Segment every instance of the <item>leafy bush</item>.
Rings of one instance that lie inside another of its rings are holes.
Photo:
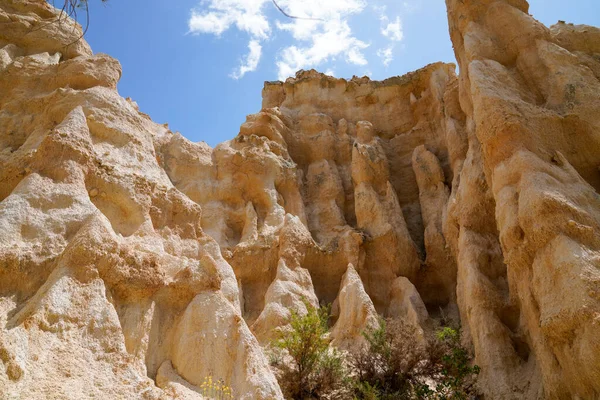
[[[272,343],[274,353],[271,359],[272,365],[277,368],[279,383],[286,396],[295,399],[302,399],[313,397],[325,398],[342,389],[345,377],[345,369],[342,357],[335,349],[329,349],[328,329],[329,307],[314,308],[308,301],[304,301],[307,311],[304,316],[291,309],[290,329],[282,333],[280,338]]]
[[[315,398],[326,399],[385,400],[414,399],[439,400],[463,400],[474,394],[473,386],[480,367],[472,366],[468,351],[460,343],[460,331],[446,326],[430,338],[418,340],[416,329],[400,320],[380,320],[380,326],[363,332],[366,344],[363,348],[350,353],[348,357],[329,347],[328,330],[329,308],[324,306],[318,309],[305,302],[307,313],[303,315],[291,310],[290,329],[283,332],[280,338],[272,343],[271,362],[286,398],[299,399]]]
[[[356,381],[354,386],[355,394],[355,399],[360,398],[358,399],[373,400],[380,400],[380,389],[376,386],[372,386],[369,382],[365,381]]]
[[[441,358],[440,382],[436,385],[435,398],[444,399],[453,399],[460,400],[468,398],[472,391],[474,382],[473,377],[479,374],[480,370],[479,366],[475,365],[471,366],[468,352],[460,343],[460,335],[459,331],[448,327],[445,327],[437,333],[437,338],[442,344],[445,349],[445,351]]]
[[[424,341],[416,341],[416,331],[399,320],[381,320],[380,328],[367,330],[363,334],[368,345],[351,355],[351,363],[357,375],[354,387],[355,398],[369,400],[406,399],[465,400],[473,391],[474,378],[479,372],[479,366],[470,366],[470,358],[466,349],[460,345],[460,331],[447,327],[442,329],[434,337]]]
[[[423,349],[415,345],[414,333],[409,326],[397,320],[387,320],[380,319],[380,327],[366,330],[362,333],[368,345],[350,354],[350,362],[356,374],[355,395],[357,399],[376,399],[380,400],[410,398],[411,392],[411,374],[423,358]]]

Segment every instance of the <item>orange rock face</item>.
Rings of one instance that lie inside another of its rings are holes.
[[[291,309],[306,313],[306,304],[333,303],[332,345],[348,349],[362,344],[361,330],[378,325],[377,315],[405,320],[422,334],[440,317],[462,323],[463,338],[482,370],[477,386],[490,399],[600,398],[600,43],[600,29],[561,23],[548,29],[528,15],[525,0],[447,0],[450,31],[461,73],[457,77],[454,65],[438,63],[409,74],[379,82],[367,78],[337,79],[312,71],[301,71],[285,82],[265,82],[261,112],[248,116],[236,137],[215,147],[191,142],[139,112],[135,103],[117,95],[120,63],[105,54],[94,55],[83,40],[67,48],[81,33],[71,22],[48,24],[58,13],[44,1],[0,0],[0,345],[0,392],[11,398],[47,398],[48,393],[77,398],[200,398],[205,378],[223,379],[238,399],[283,399],[262,347],[286,328]]]

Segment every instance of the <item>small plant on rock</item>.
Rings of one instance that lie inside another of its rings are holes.
[[[212,376],[207,376],[204,380],[200,387],[203,397],[207,399],[216,400],[233,400],[233,395],[232,391],[230,387],[226,385],[223,379],[213,381]]]
[[[440,360],[441,368],[441,378],[436,386],[437,399],[453,399],[458,400],[467,399],[473,390],[474,381],[474,377],[479,374],[480,370],[479,366],[470,364],[470,357],[467,351],[460,343],[460,332],[455,329],[445,327],[437,333],[437,340],[442,343],[445,350]]]
[[[337,351],[329,348],[328,329],[328,322],[330,311],[329,307],[316,308],[304,299],[307,313],[303,315],[291,309],[290,329],[282,332],[281,337],[271,344],[275,355],[272,359],[273,365],[277,370],[279,383],[286,396],[294,399],[317,398],[325,398],[342,387],[345,375],[343,359]]]

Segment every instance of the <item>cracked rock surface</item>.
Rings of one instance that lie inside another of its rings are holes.
[[[93,54],[75,22],[50,23],[59,13],[44,0],[0,0],[0,392],[10,398],[92,398],[201,399],[201,385],[208,376],[224,380],[238,399],[283,399],[263,348],[285,327],[291,311],[306,312],[306,305],[332,304],[332,345],[347,349],[362,345],[362,330],[378,325],[378,316],[402,319],[420,331],[429,329],[432,320],[446,317],[462,324],[463,341],[481,368],[478,387],[489,399],[600,399],[600,29],[563,23],[547,28],[530,16],[526,0],[446,0],[451,37],[461,73],[456,76],[454,64],[435,63],[403,76],[374,82],[367,78],[338,79],[313,71],[301,71],[284,82],[265,82],[261,111],[248,117],[236,137],[212,148],[203,142],[193,143],[139,111],[134,101],[120,97],[116,89],[122,71],[118,61],[104,54]]]

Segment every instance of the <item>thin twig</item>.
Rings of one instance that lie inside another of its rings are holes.
[[[59,15],[54,19],[47,23],[43,24],[41,24],[35,28],[30,29],[26,34],[26,35],[40,30],[45,28],[46,27],[56,23],[60,23],[63,16],[67,14],[66,9],[67,11],[67,4],[69,0],[65,0],[63,6],[60,11]],[[53,0],[52,4],[54,8],[54,0]]]
[[[84,2],[83,2],[86,13],[86,24],[84,29],[83,30],[81,35],[75,40],[67,45],[66,47],[68,47],[73,44],[77,42],[83,38],[87,32],[89,27],[90,21],[89,7],[87,1],[86,1]],[[76,11],[75,13],[75,20],[76,18]]]
[[[292,19],[311,20],[319,21],[323,21],[323,19],[319,18],[308,17],[304,17],[294,16],[287,13],[281,8],[275,0],[272,0],[273,3],[278,10],[285,16]]]

